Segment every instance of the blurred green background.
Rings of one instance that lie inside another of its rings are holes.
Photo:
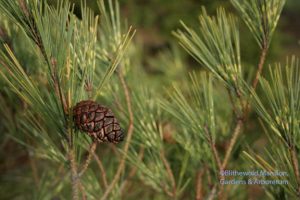
[[[173,31],[180,27],[180,19],[190,26],[196,28],[199,14],[202,6],[205,6],[210,14],[215,14],[216,8],[221,6],[226,8],[226,11],[235,12],[229,0],[187,0],[183,1],[173,0],[120,0],[122,17],[123,16],[127,19],[129,24],[137,29],[137,40],[142,43],[147,56],[155,56],[156,53],[170,47],[170,44],[174,42],[175,38],[171,35]],[[300,24],[299,20],[300,16],[300,0],[287,0],[275,35],[273,39],[270,53],[268,57],[268,62],[283,60],[285,60],[286,55],[299,53],[300,37]],[[243,22],[240,23],[242,54],[243,61],[249,64],[257,64],[258,48],[253,38]],[[87,0],[87,5],[92,8],[93,8],[97,14],[97,3],[93,0]],[[80,16],[79,4],[80,6],[80,0],[72,0],[76,5],[75,12]],[[54,4],[56,0],[48,0]],[[190,66],[193,67],[193,62]]]
[[[154,61],[161,59],[162,53],[168,52],[174,48],[179,47],[175,38],[172,34],[173,31],[180,27],[180,20],[184,21],[190,27],[197,29],[198,19],[202,6],[205,6],[210,14],[215,14],[217,8],[221,6],[225,7],[227,11],[235,12],[229,0],[187,0],[183,1],[173,0],[120,0],[122,16],[138,31],[134,39],[141,50],[140,57],[142,66],[150,79],[154,79],[153,83],[159,86],[163,82],[168,80],[163,79],[165,73],[173,73],[177,76],[181,74],[173,70],[164,68],[164,66],[157,66],[162,63]],[[267,57],[266,65],[271,63],[285,61],[286,57],[294,54],[300,56],[300,0],[288,0],[285,6],[276,31],[273,37],[269,53]],[[244,23],[240,19],[241,53],[243,64],[243,69],[248,73],[257,66],[259,54],[259,48],[250,32]],[[16,159],[7,159],[8,155],[13,155],[22,148],[13,144],[6,147],[4,152],[5,156],[1,156],[1,160],[0,171],[4,174],[6,170],[11,169],[18,166],[26,160],[26,155],[21,155]],[[187,70],[194,69],[201,69],[201,66],[181,48],[177,48]],[[256,130],[260,128],[255,124],[257,121],[254,113],[248,129],[247,142],[254,141],[261,132]],[[91,8],[98,14],[97,2],[93,0],[87,0],[87,5]],[[75,12],[80,18],[80,0],[71,0],[75,5]],[[263,138],[255,142],[254,147],[261,148],[259,145],[266,143]],[[57,0],[48,0],[50,3],[55,4]],[[29,60],[28,55],[23,61]],[[13,161],[18,159],[18,163]],[[6,158],[5,162],[2,158]]]
[[[197,28],[198,18],[202,6],[205,6],[210,14],[215,14],[216,8],[221,6],[226,8],[226,10],[234,13],[235,12],[229,0],[187,0],[183,1],[173,0],[120,0],[122,17],[123,15],[131,26],[137,29],[137,34],[136,38],[142,45],[146,54],[143,56],[154,56],[159,52],[169,48],[172,43],[176,42],[172,34],[173,31],[180,27],[180,19],[193,28]],[[280,61],[285,59],[287,55],[299,53],[300,37],[300,24],[299,20],[300,16],[300,0],[288,0],[285,6],[274,37],[272,43],[268,58],[268,62]],[[249,31],[243,22],[240,23],[241,46],[243,60],[246,64],[255,65],[257,61],[259,50],[254,40]],[[97,2],[94,0],[87,0],[87,5],[94,10],[97,15],[98,13]],[[71,0],[71,2],[75,3],[75,11],[78,16],[80,16],[80,0]],[[48,0],[51,4],[55,4],[57,0]],[[190,67],[194,67],[198,64],[192,62]]]

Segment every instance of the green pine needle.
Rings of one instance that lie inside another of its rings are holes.
[[[286,0],[231,0],[231,1],[235,8],[236,8],[243,18],[248,27],[253,34],[258,44],[262,48],[268,48],[270,44],[271,39],[278,22],[282,9],[285,4]]]
[[[236,20],[232,15],[226,15],[225,10],[221,8],[217,10],[217,17],[210,17],[204,8],[202,8],[202,13],[199,18],[199,33],[187,26],[182,21],[183,29],[185,30],[179,30],[174,33],[180,43],[186,51],[190,54],[202,65],[207,68],[213,73],[229,87],[237,89],[241,80],[242,73],[240,57],[240,44],[239,33]]]

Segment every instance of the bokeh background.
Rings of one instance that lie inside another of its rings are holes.
[[[180,19],[193,28],[197,28],[198,18],[201,11],[201,7],[204,5],[210,14],[215,14],[217,7],[224,7],[226,10],[235,13],[234,9],[228,0],[187,0],[183,1],[173,0],[120,0],[121,10],[122,16],[127,19],[128,23],[138,30],[136,39],[142,44],[145,52],[144,57],[154,57],[158,53],[167,49],[175,42],[176,43],[175,39],[172,35],[172,31],[173,31],[180,27]],[[276,32],[272,42],[271,50],[268,57],[268,62],[279,61],[286,58],[286,55],[295,54],[299,53],[300,37],[300,23],[299,19],[300,15],[300,1],[296,0],[287,0]],[[251,64],[255,64],[256,59],[259,53],[257,46],[253,38],[243,22],[241,22],[240,25],[242,57],[244,62]],[[93,0],[87,0],[87,5],[95,11],[95,14],[99,14],[98,11],[97,2]],[[80,0],[71,0],[70,2],[75,3],[75,11],[79,17],[80,15]],[[199,67],[197,63],[192,63],[187,67]],[[49,3],[55,5],[57,1],[55,0],[48,0]],[[188,56],[186,59],[190,59]]]
[[[210,14],[215,14],[216,9],[221,6],[234,13],[235,11],[228,0],[187,0],[183,1],[171,0],[120,0],[122,15],[127,18],[130,25],[137,29],[137,40],[142,43],[145,52],[144,56],[155,56],[159,52],[169,48],[172,43],[176,42],[172,34],[173,31],[180,27],[179,21],[181,20],[192,27],[197,28],[198,18],[202,6],[205,6]],[[271,50],[268,57],[268,62],[278,61],[282,59],[285,60],[286,55],[295,54],[299,53],[300,37],[300,23],[299,19],[300,15],[300,1],[296,0],[287,0],[276,32],[272,42]],[[244,62],[254,65],[259,53],[257,46],[253,38],[243,22],[241,22],[240,27],[241,35],[242,57]],[[97,15],[97,2],[91,0],[86,2],[88,6],[94,9]],[[77,5],[75,9],[77,14],[80,15],[79,0],[71,0]],[[189,67],[198,67],[198,65],[191,63]],[[51,3],[55,4],[55,0],[50,0]]]
[[[147,75],[149,81],[152,81],[155,87],[159,88],[160,85],[168,85],[170,81],[180,81],[182,73],[182,69],[172,68],[167,68],[161,63],[162,56],[175,51],[175,55],[180,56],[181,60],[186,71],[195,70],[202,70],[203,68],[177,44],[176,38],[172,35],[172,31],[181,27],[180,20],[184,21],[189,26],[197,29],[198,17],[202,6],[205,6],[207,10],[210,14],[215,14],[217,8],[221,6],[226,8],[227,11],[235,12],[232,6],[228,0],[186,0],[182,1],[176,0],[120,0],[121,10],[122,16],[127,19],[128,23],[134,27],[137,31],[134,41],[140,49],[139,63],[142,67]],[[287,0],[276,31],[273,37],[269,53],[267,57],[266,65],[271,63],[285,61],[286,57],[294,54],[300,56],[300,0]],[[22,152],[24,148],[11,141],[9,142],[2,141],[0,145],[0,174],[6,174],[23,165],[28,165],[28,154]],[[257,64],[259,55],[259,48],[251,34],[244,23],[240,19],[241,53],[244,69],[249,75]],[[267,144],[265,137],[261,137],[261,133],[260,126],[257,126],[256,114],[252,114],[249,125],[246,129],[247,136],[243,138],[248,143],[254,142],[253,147],[259,150]],[[96,15],[98,10],[96,1],[87,0],[87,5],[94,10]],[[80,0],[71,0],[75,5],[75,13],[80,17]],[[263,191],[258,188],[254,188],[257,193],[251,197],[255,200]],[[29,62],[30,57],[23,58],[23,63]],[[165,80],[166,74],[171,75],[172,79]],[[48,0],[50,4],[55,4],[56,0]]]

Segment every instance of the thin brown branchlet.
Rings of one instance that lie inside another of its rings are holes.
[[[122,71],[118,71],[118,76],[123,89],[127,105],[127,107],[129,115],[129,123],[127,133],[127,139],[125,143],[124,150],[123,148],[124,153],[123,157],[122,157],[116,173],[112,181],[106,189],[102,197],[101,196],[101,200],[105,200],[113,189],[115,185],[118,181],[125,167],[125,164],[127,153],[128,152],[131,141],[134,126],[133,125],[134,121],[134,117],[132,109],[131,96],[128,85],[127,84],[122,73]]]
[[[205,169],[203,168],[199,170],[198,171],[196,175],[196,181],[195,186],[196,194],[196,198],[194,199],[199,200],[203,200],[204,198],[204,194],[203,187],[202,182],[203,184],[203,176],[205,172]]]
[[[236,105],[234,105],[234,102],[232,96],[230,96],[230,101],[234,110],[235,116],[237,120],[233,133],[230,139],[229,145],[226,152],[220,169],[222,170],[226,169],[227,166],[234,147],[242,131],[243,127],[245,123],[250,110],[250,103],[251,97],[247,99],[245,104],[241,102],[245,101],[244,100],[244,96],[240,95],[237,95],[238,100],[242,106],[243,111],[240,115],[237,111]],[[255,92],[259,78],[261,75],[265,61],[268,50],[268,48],[266,44],[262,49],[255,77],[253,80],[251,89]],[[217,188],[217,183],[216,183],[210,193],[209,198],[210,199],[214,199]],[[225,185],[221,185],[218,194],[219,198],[221,198],[224,186]],[[214,151],[213,147],[212,150]]]

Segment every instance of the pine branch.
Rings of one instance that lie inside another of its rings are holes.
[[[161,187],[162,187],[164,192],[170,197],[173,198],[174,196],[174,194],[170,191],[168,189],[166,185],[161,185]]]
[[[228,161],[231,155],[232,150],[240,134],[242,128],[245,122],[244,121],[246,118],[250,108],[250,100],[249,98],[244,109],[243,116],[241,119],[236,119],[238,120],[231,139],[230,140],[229,146],[227,151],[226,152],[225,157],[222,164],[222,168],[225,169],[227,166]],[[260,58],[255,77],[253,81],[252,88],[253,91],[255,91],[260,76],[263,68],[266,56],[268,49],[266,45],[263,49],[262,49]],[[242,101],[240,98],[238,99],[241,101]]]
[[[217,184],[214,184],[213,188],[212,188],[210,193],[207,199],[208,200],[213,200],[215,198],[217,189]]]
[[[289,147],[289,151],[292,164],[294,172],[298,186],[297,191],[297,196],[300,197],[300,180],[299,165],[299,161],[298,161],[296,149],[294,145],[291,147]]]
[[[87,200],[87,198],[86,193],[84,187],[80,181],[79,182],[79,188],[81,192],[82,196],[82,200]]]
[[[252,88],[250,88],[254,91],[252,92],[255,92],[257,85],[263,69],[264,65],[264,64],[268,50],[268,47],[266,46],[266,42],[263,43],[265,44],[262,49],[260,58],[258,66],[255,77],[252,83]],[[249,99],[246,104],[246,106],[244,112],[244,118],[247,118],[248,113],[250,109],[250,103],[251,99]],[[251,98],[251,97],[252,96],[248,97]]]
[[[8,73],[4,73],[1,69],[0,73],[18,95],[32,106],[35,112],[29,113],[30,123],[22,122],[28,131],[37,138],[41,140],[41,144],[48,148],[41,148],[44,152],[57,155],[49,158],[56,161],[69,160],[72,188],[72,199],[79,199],[79,190],[85,189],[80,182],[79,177],[85,172],[89,165],[92,158],[95,158],[102,172],[103,182],[106,189],[106,196],[110,193],[114,186],[118,181],[125,167],[125,156],[122,157],[118,170],[111,184],[108,186],[104,169],[100,160],[94,152],[96,146],[93,144],[80,172],[78,169],[75,151],[78,138],[73,132],[72,116],[71,112],[72,101],[81,98],[84,94],[82,86],[85,86],[90,96],[93,78],[98,76],[95,71],[95,65],[98,64],[98,57],[99,52],[96,52],[96,44],[99,44],[97,39],[97,21],[92,14],[84,16],[79,23],[70,11],[69,3],[63,2],[55,9],[42,2],[41,6],[38,1],[27,1],[23,0],[13,1],[8,1],[0,0],[0,9],[6,13],[13,21],[17,23],[26,34],[38,48],[41,53],[39,59],[47,61],[38,67],[48,67],[48,72],[46,69],[47,84],[51,86],[53,90],[49,92],[48,88],[39,87],[29,74],[28,76],[23,68],[18,62],[9,48],[5,46],[7,50],[8,54],[1,51],[1,65],[3,61]],[[116,47],[109,50],[109,55],[112,51],[114,57],[103,78],[99,80],[96,96],[105,83],[109,80],[124,54],[127,47],[135,32],[130,27],[126,35],[122,33],[119,25],[120,16],[111,8],[110,12],[111,20],[108,26],[107,38],[101,38],[101,40],[110,40],[112,36],[115,40],[110,42],[110,46]],[[130,144],[133,130],[133,115],[131,106],[129,90],[122,75],[120,75],[121,84],[124,90],[130,119],[128,130],[128,138],[125,144],[124,151],[127,152]],[[59,138],[51,139],[56,135],[47,133],[50,132],[66,134],[65,140]],[[81,73],[79,66],[81,61],[89,63],[85,65],[88,72]],[[61,152],[63,148],[66,148],[67,157]],[[77,21],[82,29],[76,29]],[[44,125],[40,122],[40,118],[45,121]],[[79,58],[81,52],[87,53]],[[88,47],[94,46],[94,52]],[[108,15],[107,11],[103,10],[105,15]],[[99,47],[105,49],[102,43]],[[34,116],[37,113],[43,117]],[[64,113],[65,121],[61,118]],[[81,21],[86,25],[88,26],[82,26]],[[90,57],[85,57],[88,53]],[[82,80],[78,80],[80,75]],[[111,25],[115,25],[113,29]]]
[[[286,0],[231,0],[231,2],[236,9],[240,14],[256,40],[261,49],[269,47],[271,40],[273,34],[277,25],[281,12],[285,4]]]
[[[51,64],[52,72],[51,76],[54,86],[55,92],[61,103],[62,109],[64,112],[64,116],[67,123],[67,119],[66,117],[68,114],[68,106],[64,95],[63,94],[59,79],[58,80],[57,65],[57,61],[53,56],[51,59]]]
[[[297,58],[293,57],[291,60],[287,59],[287,64],[283,67],[279,64],[269,67],[269,73],[270,75],[268,79],[262,77],[259,81],[261,87],[264,92],[264,94],[260,97],[252,90],[253,104],[258,114],[270,128],[277,138],[275,143],[274,135],[269,135],[268,139],[272,145],[269,149],[273,150],[273,154],[278,154],[275,159],[270,152],[268,155],[272,162],[274,163],[270,164],[255,154],[255,159],[247,154],[246,154],[254,163],[262,168],[269,170],[273,165],[280,166],[284,165],[287,169],[291,169],[295,175],[296,185],[291,186],[289,192],[299,197],[299,163],[297,155],[297,147],[299,128],[299,118],[300,108],[299,97],[300,95],[299,62]],[[264,105],[260,99],[264,96],[267,100],[267,104]]]
[[[214,157],[216,163],[218,167],[219,172],[223,170],[224,168],[222,166],[220,158],[218,152],[216,148],[215,143],[209,130],[206,125],[205,127],[204,125],[204,129],[209,140],[210,147]],[[221,177],[219,178],[224,179],[224,177]]]
[[[129,187],[128,184],[130,179],[135,176],[138,169],[137,166],[136,166],[132,167],[132,168],[127,177],[123,182],[120,188],[122,194],[125,190],[125,189]],[[141,162],[144,156],[144,152],[145,148],[143,147],[141,147],[138,155],[138,160]]]
[[[86,158],[84,163],[79,173],[78,174],[79,177],[81,177],[85,172],[87,170],[90,163],[97,147],[97,143],[96,141],[92,141],[94,142],[92,143],[88,152],[88,154],[87,158]]]
[[[171,193],[173,198],[176,199],[177,197],[177,191],[175,178],[172,170],[169,163],[166,158],[165,155],[164,151],[163,150],[160,152],[160,156],[165,167],[169,178],[171,182],[173,189],[172,187],[172,191]]]
[[[248,99],[245,106],[242,118],[239,118],[239,116],[236,117],[238,117],[237,121],[238,120],[231,139],[230,138],[230,142],[228,150],[226,152],[225,157],[222,164],[222,168],[225,169],[227,165],[229,159],[233,148],[238,138],[244,123],[247,117],[250,107],[250,99]],[[267,42],[266,39],[263,43],[263,47],[261,51],[261,54],[255,77],[252,84],[252,90],[255,91],[256,89],[259,78],[262,72],[265,61],[265,60],[268,50]],[[240,98],[239,96],[239,101],[242,102],[241,96]]]
[[[104,187],[105,190],[108,186],[108,184],[106,172],[102,163],[97,154],[94,152],[93,155],[96,162],[97,163],[101,173],[103,183]]]
[[[123,88],[126,100],[128,112],[129,114],[129,124],[127,132],[127,139],[123,150],[124,152],[124,154],[121,160],[116,173],[112,181],[101,198],[101,200],[106,200],[109,194],[113,189],[115,185],[118,181],[122,172],[123,171],[125,166],[125,162],[127,154],[131,140],[133,131],[133,120],[134,120],[131,102],[131,98],[130,94],[129,89],[123,75],[121,71],[119,71],[118,74],[121,84]]]
[[[117,94],[113,94],[115,102],[114,100],[114,102],[116,106],[119,110],[121,113],[125,114],[126,112],[124,108],[120,102],[120,101],[116,95]]]
[[[259,78],[262,72],[266,57],[268,50],[267,41],[264,41],[263,44],[263,46],[260,57],[257,71],[254,79],[252,85],[253,90],[255,90],[257,86],[257,84],[259,80]]]
[[[196,191],[196,196],[195,200],[203,200],[204,195],[203,194],[203,184],[202,186],[203,181],[204,169],[202,169],[198,171],[196,177],[196,189],[195,187]]]
[[[245,108],[243,108],[243,112],[241,117],[237,115],[237,122],[231,138],[229,144],[229,146],[226,152],[220,169],[224,170],[226,168],[230,158],[233,148],[235,145],[241,132],[248,114],[250,107],[250,100],[249,98],[245,105]],[[267,46],[263,46],[265,47],[262,49],[260,58],[255,77],[253,81],[252,88],[253,91],[255,91],[260,76],[263,68],[268,48]],[[211,198],[213,198],[214,194],[212,194],[213,191],[214,193],[215,186],[211,193],[210,197]],[[242,96],[238,96],[238,100],[242,103]],[[222,189],[224,185],[222,185],[221,188],[219,195],[221,195],[223,189]],[[266,42],[263,43],[266,44]],[[237,113],[236,110],[235,113]]]
[[[229,146],[225,154],[224,160],[223,160],[221,169],[223,170],[226,169],[228,163],[234,146],[235,146],[236,143],[244,125],[246,118],[250,108],[250,100],[249,98],[245,105],[244,111],[242,115],[242,117],[237,116],[237,122],[233,133],[229,143]],[[257,69],[256,75],[252,85],[252,89],[255,91],[257,84],[258,80],[264,65],[265,59],[267,52],[267,48],[263,48],[261,52],[261,55]],[[222,194],[223,186],[222,184],[220,193],[218,194],[220,195]],[[239,101],[242,102],[242,97],[239,97]]]
[[[79,182],[77,168],[77,166],[75,158],[75,153],[73,149],[75,147],[71,147],[71,149],[69,149],[69,157],[71,172],[72,189],[72,200],[79,200]]]
[[[238,114],[238,109],[236,104],[235,104],[233,95],[229,89],[227,89],[227,91],[229,98],[232,108],[232,109],[234,116],[240,116],[239,112]]]
[[[241,133],[242,125],[243,127],[244,121],[242,119],[238,119],[236,126],[232,135],[232,138],[230,140],[229,146],[227,151],[226,152],[225,157],[222,163],[222,169],[226,169],[227,165],[231,155],[233,148],[234,147],[236,142],[238,138],[240,133]]]
[[[199,18],[199,22],[200,34],[187,26],[182,22],[183,30],[185,31],[179,30],[174,33],[182,47],[203,66],[209,70],[229,88],[234,89],[238,91],[239,87],[239,82],[242,77],[242,73],[240,55],[240,39],[236,19],[234,16],[226,14],[224,9],[218,9],[216,18],[208,15],[204,7]]]

